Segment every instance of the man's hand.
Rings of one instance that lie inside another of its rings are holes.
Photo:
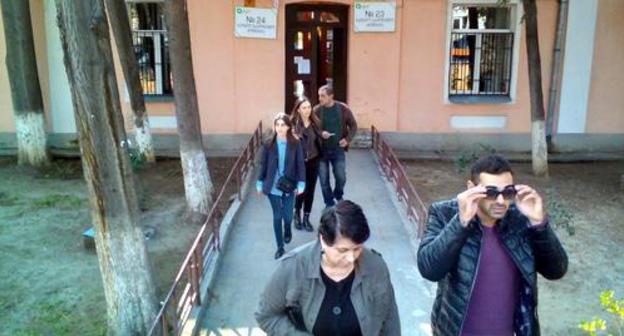
[[[348,141],[347,140],[343,138],[343,140],[342,138],[339,142],[339,146],[343,148],[344,148],[348,145]]]
[[[543,222],[545,217],[545,213],[543,207],[543,201],[540,195],[532,188],[526,185],[516,185],[517,194],[516,197],[516,206],[520,212],[524,214],[530,221],[532,225],[538,225]]]
[[[327,139],[331,137],[333,134],[326,131],[322,131],[321,136],[323,139]]]
[[[486,197],[485,193],[486,189],[484,186],[479,185],[471,188],[457,195],[460,222],[463,227],[467,227],[468,224],[477,213],[479,200],[480,200]]]

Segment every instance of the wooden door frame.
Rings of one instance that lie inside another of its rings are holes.
[[[334,60],[334,69],[340,69],[339,73],[344,77],[344,87],[339,87],[343,92],[344,96],[343,100],[346,101],[348,97],[347,93],[348,79],[348,54],[349,46],[348,42],[349,34],[349,14],[350,6],[346,4],[323,4],[295,3],[285,5],[285,36],[284,40],[285,44],[285,72],[284,76],[285,108],[285,112],[289,113],[292,108],[291,100],[289,95],[292,95],[292,87],[295,77],[289,70],[289,62],[292,62],[294,54],[292,48],[294,40],[290,33],[291,30],[302,29],[310,29],[314,32],[318,26],[326,28],[341,28],[344,30],[343,43],[343,54],[338,63]],[[308,22],[300,22],[296,20],[296,11],[313,11],[319,13],[325,11],[335,13],[340,19],[340,23],[321,23],[316,20]],[[311,75],[318,77],[318,69],[315,69]],[[333,76],[335,83],[336,73],[335,70]],[[307,97],[313,99],[317,94],[313,93],[313,97]],[[313,79],[316,83],[317,78]]]

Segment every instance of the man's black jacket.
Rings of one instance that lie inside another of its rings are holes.
[[[429,210],[427,227],[418,250],[418,268],[423,277],[431,281],[438,282],[438,289],[431,316],[433,334],[437,336],[459,336],[462,329],[476,274],[481,242],[482,230],[478,221],[473,219],[465,229],[460,223],[457,200],[448,200],[432,204]],[[497,224],[499,233],[503,243],[520,272],[523,280],[514,317],[514,327],[516,335],[529,336],[536,336],[540,334],[537,312],[537,271],[547,279],[554,280],[563,277],[567,270],[568,258],[554,231],[547,225],[541,228],[530,228],[528,219],[512,204],[504,218]]]

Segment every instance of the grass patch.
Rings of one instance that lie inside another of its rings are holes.
[[[75,209],[83,207],[84,203],[83,199],[75,196],[62,194],[52,194],[33,200],[30,204],[30,208],[35,210],[45,208]]]
[[[553,189],[547,189],[546,192],[546,202],[548,213],[551,218],[550,222],[553,223],[556,229],[562,229],[566,231],[570,237],[575,234],[575,230],[574,215],[566,205],[561,202],[561,198]]]
[[[36,178],[58,180],[67,180],[78,179],[83,178],[82,165],[80,160],[53,160],[50,164],[43,167],[37,168],[35,176]]]
[[[32,308],[34,314],[30,320],[22,325],[24,328],[20,330],[16,330],[11,334],[27,336],[38,335],[106,335],[106,315],[100,316],[85,316],[77,306],[66,303],[62,301],[45,301]]]
[[[4,192],[0,192],[0,207],[4,207],[13,206],[17,204],[18,198],[17,196]]]

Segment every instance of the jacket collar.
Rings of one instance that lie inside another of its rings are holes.
[[[306,251],[307,255],[303,258],[307,261],[305,267],[305,273],[307,278],[321,278],[320,269],[322,248],[319,239],[317,239],[312,248]],[[366,276],[374,267],[372,260],[373,255],[371,251],[364,247],[361,254],[356,263],[356,273],[353,285],[354,288],[361,281],[361,277]]]

